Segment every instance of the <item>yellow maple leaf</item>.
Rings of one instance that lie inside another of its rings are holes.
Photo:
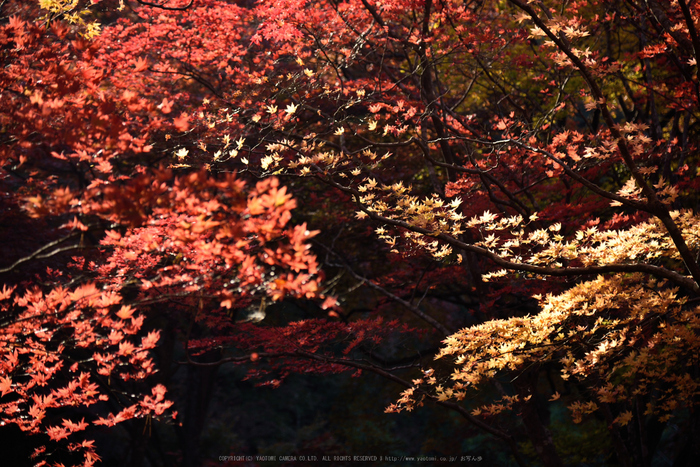
[[[629,422],[632,418],[632,414],[630,411],[626,411],[618,416],[614,421],[616,423],[621,426],[624,426],[629,423]]]

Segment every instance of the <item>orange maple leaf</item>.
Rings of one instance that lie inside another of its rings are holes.
[[[126,305],[121,307],[121,308],[116,314],[119,318],[124,319],[130,319],[134,311],[129,305]]]
[[[171,112],[172,111],[173,101],[171,101],[166,98],[164,98],[162,102],[158,107],[163,113],[163,114],[167,114]],[[177,127],[177,122],[176,125]]]
[[[10,377],[6,376],[2,378],[0,378],[0,391],[2,391],[1,397],[2,396],[3,397],[10,392],[12,392],[12,381]]]
[[[184,132],[188,130],[189,128],[189,117],[186,113],[182,113],[181,115],[173,120],[173,123],[175,127],[178,131]]]
[[[150,349],[155,347],[160,337],[159,331],[154,331],[149,333],[148,334],[148,335],[142,338],[142,343],[141,347],[144,349]]]
[[[141,57],[140,57],[135,60],[134,64],[135,66],[134,71],[136,72],[140,72],[144,71],[148,69],[148,64],[146,59]]]

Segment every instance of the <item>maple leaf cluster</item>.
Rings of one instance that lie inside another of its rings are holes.
[[[320,271],[308,242],[316,233],[303,224],[290,224],[296,202],[275,177],[249,185],[232,173],[218,175],[202,170],[180,175],[165,167],[156,144],[188,130],[188,117],[184,114],[167,121],[161,117],[170,113],[178,97],[140,96],[104,68],[112,58],[99,48],[110,41],[85,31],[86,23],[71,20],[76,4],[42,4],[49,17],[25,4],[11,6],[12,17],[0,27],[3,67],[0,77],[3,86],[1,122],[5,139],[0,150],[3,190],[3,224],[14,228],[3,232],[8,263],[3,265],[0,386],[2,422],[15,424],[27,434],[44,434],[52,444],[38,447],[35,456],[40,465],[63,448],[82,454],[82,465],[94,465],[100,458],[92,441],[83,441],[82,433],[94,426],[111,426],[129,420],[174,417],[164,384],[151,383],[157,371],[152,354],[160,339],[160,330],[144,324],[150,306],[177,298],[184,309],[201,309],[204,303],[215,309],[238,309],[267,297],[276,302],[287,297],[314,298],[319,294]],[[123,389],[125,384],[141,384],[144,396]],[[23,275],[22,266],[31,266]]]
[[[36,287],[21,294],[16,292],[14,287],[3,286],[1,310],[3,317],[0,352],[0,381],[2,418],[4,423],[13,423],[29,434],[46,433],[52,442],[62,441],[75,433],[83,431],[91,424],[98,425],[107,423],[101,416],[87,423],[83,417],[79,423],[64,417],[58,426],[54,412],[63,407],[96,407],[96,413],[104,412],[104,402],[109,399],[109,379],[142,380],[155,373],[154,363],[149,354],[159,341],[159,332],[155,331],[139,337],[145,316],[132,316],[134,311],[129,305],[120,305],[123,299],[117,292],[98,289],[94,283],[88,283],[73,289],[56,287],[45,293]],[[164,399],[165,387],[159,386],[153,389],[161,396],[156,400],[147,397],[111,418],[116,422],[153,414],[160,415],[173,404]],[[91,442],[72,444],[71,450],[84,450],[84,463],[89,466],[99,459]]]
[[[151,383],[157,370],[153,352],[162,331],[154,323],[161,314],[190,323],[181,337],[188,365],[246,364],[249,378],[277,387],[291,373],[373,372],[407,388],[387,412],[412,411],[429,401],[459,413],[470,423],[506,443],[517,463],[526,464],[511,433],[492,418],[518,412],[544,465],[562,465],[554,442],[534,408],[539,398],[567,404],[575,424],[599,416],[616,442],[615,457],[624,466],[650,463],[645,432],[621,435],[621,426],[668,421],[683,410],[697,408],[698,297],[700,293],[697,128],[700,93],[697,70],[699,4],[691,2],[556,2],[431,0],[268,1],[104,2],[88,7],[79,2],[44,0],[0,5],[0,168],[3,255],[0,333],[0,407],[4,421],[84,453],[85,466],[99,459],[94,445],[73,435],[94,426],[164,416],[171,407],[164,384]],[[413,366],[390,368],[377,350],[384,343],[396,353],[396,334],[410,335]],[[306,320],[271,318],[270,301],[312,309]],[[127,397],[114,388],[126,381],[141,384],[141,395]],[[66,407],[94,407],[94,418],[77,418]],[[543,391],[537,381],[554,374],[551,390]],[[197,361],[213,351],[222,357],[217,363]],[[429,340],[431,353],[419,350]]]

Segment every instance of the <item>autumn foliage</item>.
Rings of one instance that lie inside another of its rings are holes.
[[[89,433],[124,422],[180,424],[163,373],[171,363],[206,369],[238,364],[259,385],[279,387],[290,374],[374,373],[384,378],[396,401],[378,412],[410,412],[431,404],[459,413],[467,425],[495,438],[521,466],[536,460],[550,467],[575,462],[578,447],[559,442],[548,421],[550,413],[565,407],[570,425],[600,426],[612,448],[603,461],[628,466],[650,464],[671,443],[677,465],[691,465],[700,431],[698,361],[700,346],[700,228],[698,184],[700,5],[692,1],[485,1],[419,0],[226,1],[222,0],[87,2],[9,0],[0,4],[0,257],[0,419],[40,438],[33,457],[38,465],[59,463],[67,451],[75,464],[92,465],[101,457]],[[184,354],[178,363],[157,354],[159,342],[166,332]],[[303,319],[289,316],[290,306],[304,310]]]

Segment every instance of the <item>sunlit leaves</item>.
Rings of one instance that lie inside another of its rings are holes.
[[[492,321],[463,330],[447,338],[437,358],[452,358],[455,364],[451,391],[441,386],[435,386],[435,395],[441,399],[450,399],[457,389],[478,389],[497,374],[504,371],[519,372],[534,364],[556,363],[564,380],[574,378],[591,386],[599,403],[625,403],[631,395],[645,395],[656,390],[663,391],[665,403],[650,407],[647,412],[666,419],[678,405],[693,405],[693,395],[699,387],[691,375],[692,357],[700,348],[700,320],[696,318],[697,310],[685,310],[683,299],[679,299],[673,290],[654,290],[658,283],[644,281],[640,274],[630,277],[600,277],[593,281],[584,282],[557,296],[549,296],[542,300],[542,311],[534,316]],[[595,412],[599,407],[595,401],[573,401],[569,407],[575,422],[581,422],[584,416]],[[633,415],[628,410],[615,420],[620,425],[626,425]],[[393,407],[397,410],[413,402],[407,398]],[[550,400],[554,401],[562,397],[556,392]],[[489,409],[482,407],[479,413]]]
[[[0,403],[0,416],[4,423],[14,423],[28,433],[45,433],[54,442],[72,439],[72,434],[86,430],[91,423],[83,418],[79,421],[64,417],[61,425],[44,425],[48,414],[58,413],[62,407],[91,406],[108,399],[110,393],[98,385],[91,371],[117,379],[142,380],[154,372],[148,350],[153,348],[158,338],[157,333],[152,333],[142,340],[142,345],[130,342],[131,336],[138,333],[143,319],[130,319],[126,325],[122,320],[129,318],[134,311],[123,305],[117,319],[110,318],[109,310],[121,302],[121,297],[110,291],[100,290],[95,284],[89,283],[71,290],[57,288],[45,294],[37,289],[3,298],[2,311],[7,314],[11,305],[15,318],[0,329],[0,388],[2,395],[15,394],[18,398]],[[99,349],[112,353],[107,356],[94,352],[94,361],[75,362],[67,369],[73,346],[92,350]],[[164,413],[160,406],[148,406],[131,416],[143,416],[155,412],[160,416]],[[95,458],[94,447],[89,443],[81,447],[86,459]]]

